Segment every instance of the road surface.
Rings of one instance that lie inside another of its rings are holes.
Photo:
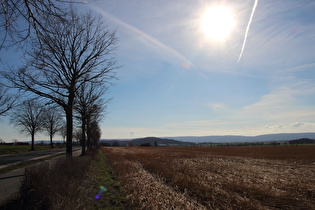
[[[53,155],[65,152],[65,148],[60,148],[56,149],[46,150],[35,151],[23,153],[14,154],[6,155],[1,155],[0,158],[0,169],[4,168],[11,165],[14,165],[26,162],[33,160],[39,159]]]
[[[8,172],[0,175],[0,204],[5,201],[15,196],[18,192],[19,191],[20,183],[25,173],[25,167],[23,167]],[[61,149],[56,149],[44,151],[40,151],[24,153],[13,155],[6,155],[0,156],[0,167],[4,168],[5,167],[33,160],[40,159],[60,153],[65,153],[65,149]],[[74,148],[73,155],[74,156],[78,156],[82,153],[80,149],[75,150]]]

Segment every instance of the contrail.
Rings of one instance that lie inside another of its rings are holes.
[[[182,62],[184,62],[184,64],[190,63],[188,59],[177,51],[172,48],[168,46],[167,46],[158,40],[147,34],[137,28],[126,23],[116,17],[97,7],[91,6],[90,7],[104,16],[105,16],[109,18],[128,29],[142,38],[142,42],[153,49],[161,53],[162,54],[169,53],[167,54],[177,58]]]
[[[245,33],[244,41],[242,47],[240,55],[238,59],[238,64],[242,56],[245,46],[247,38],[250,25],[252,21],[253,16],[255,12],[258,2],[258,0],[255,0],[255,1],[251,14],[247,27]]]

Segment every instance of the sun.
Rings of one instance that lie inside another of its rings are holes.
[[[224,6],[213,6],[207,8],[202,15],[200,19],[200,28],[208,39],[210,39],[213,41],[224,41],[228,38],[235,27],[236,23],[233,11],[232,9]]]

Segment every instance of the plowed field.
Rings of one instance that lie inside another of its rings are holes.
[[[169,147],[120,147],[102,148],[120,181],[124,193],[137,209],[315,209],[315,146],[272,146],[270,147],[224,147],[220,148],[182,147],[175,148]]]

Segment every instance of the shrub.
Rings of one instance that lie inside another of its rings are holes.
[[[73,209],[83,205],[88,199],[80,199],[82,194],[86,194],[85,190],[89,180],[88,173],[90,170],[92,161],[90,157],[82,157],[78,158],[70,159],[65,158],[61,159],[61,158],[48,162],[43,163],[28,167],[25,170],[25,176],[22,181],[20,190],[21,206],[25,209]]]

